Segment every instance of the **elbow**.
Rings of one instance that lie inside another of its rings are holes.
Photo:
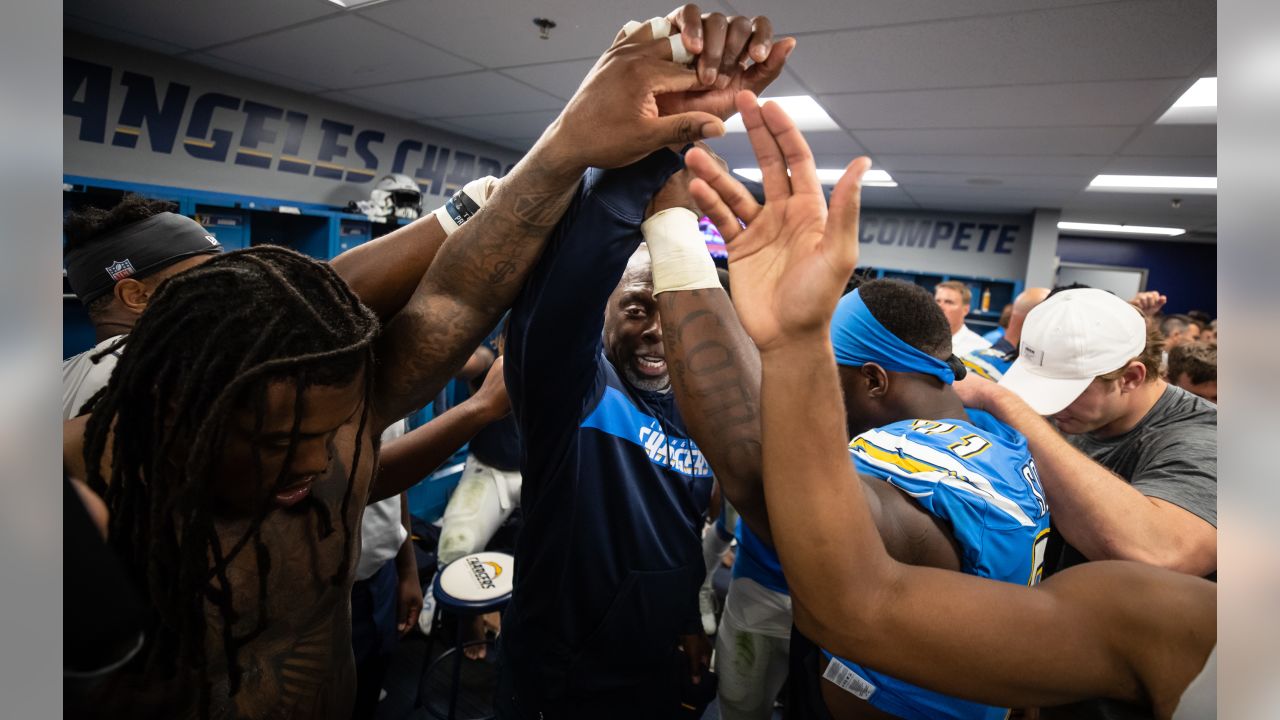
[[[1216,530],[1209,538],[1190,538],[1170,535],[1152,536],[1145,542],[1125,542],[1110,537],[1104,543],[1100,556],[1092,559],[1108,559],[1138,562],[1154,567],[1197,576],[1204,576],[1216,571]]]
[[[794,622],[804,635],[833,654],[860,663],[869,662],[880,656],[882,650],[896,642],[892,629],[893,625],[894,598],[898,596],[901,580],[892,563],[884,565],[885,572],[858,574],[857,581],[826,588],[820,602],[806,604],[800,596],[795,598]]]

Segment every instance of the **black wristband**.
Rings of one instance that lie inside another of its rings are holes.
[[[446,202],[445,207],[450,216],[457,225],[461,226],[482,208],[461,189]]]

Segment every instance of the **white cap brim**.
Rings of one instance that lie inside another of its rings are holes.
[[[1040,415],[1045,416],[1056,414],[1065,408],[1081,395],[1092,381],[1092,377],[1080,379],[1052,378],[1030,372],[1028,363],[1019,357],[1000,380],[999,384],[1015,393]]]

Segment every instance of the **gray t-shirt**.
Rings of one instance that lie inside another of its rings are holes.
[[[1217,481],[1217,406],[1183,389],[1169,385],[1153,407],[1134,429],[1117,437],[1100,440],[1087,434],[1068,436],[1069,441],[1086,455],[1126,480],[1145,495],[1178,505],[1216,527]]]
[[[1118,437],[1100,440],[1085,434],[1068,436],[1068,441],[1097,462],[1128,481],[1145,495],[1175,504],[1216,526],[1217,454],[1217,406],[1176,386],[1169,385],[1153,407],[1134,429]],[[1106,700],[1096,700],[1046,710],[1041,715],[1048,720],[1059,718],[1121,720],[1145,720],[1152,717],[1149,709],[1130,704]],[[1086,558],[1069,545],[1064,545],[1058,570],[1084,562]]]

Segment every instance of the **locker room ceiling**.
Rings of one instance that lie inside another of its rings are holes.
[[[841,167],[858,154],[868,154],[901,185],[897,187],[864,190],[866,207],[1026,213],[1036,207],[1061,207],[1065,220],[1188,227],[1191,239],[1216,240],[1216,195],[1085,193],[1097,173],[1216,176],[1216,124],[1170,125],[1154,123],[1196,79],[1216,75],[1216,4],[1209,0],[707,0],[702,9],[771,16],[777,36],[794,35],[800,40],[784,74],[765,95],[812,95],[842,128],[806,134],[822,167]],[[325,0],[223,0],[197,3],[166,0],[64,0],[66,28],[200,63],[223,71],[423,123],[512,148],[526,150],[560,109],[623,21],[668,13],[673,0],[468,0],[390,0],[347,11]],[[756,165],[744,133],[712,143],[733,167]],[[547,40],[539,39],[533,16],[549,17],[559,23]]]

